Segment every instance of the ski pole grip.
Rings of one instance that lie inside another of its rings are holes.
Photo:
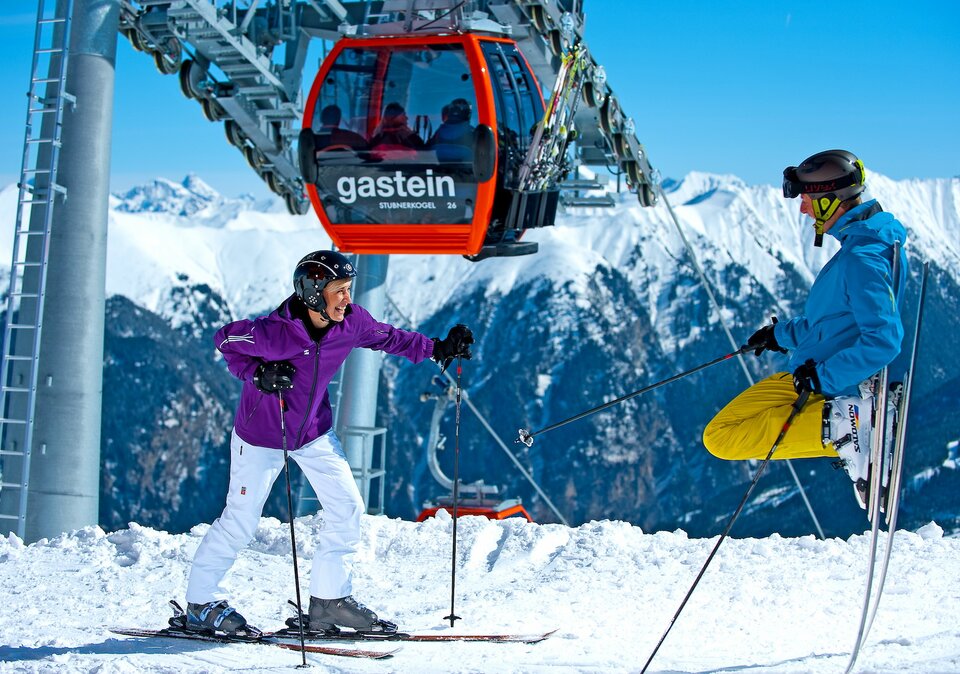
[[[533,441],[533,437],[531,433],[526,429],[521,428],[518,432],[518,437],[515,441],[515,443],[522,443],[528,447],[532,447]]]

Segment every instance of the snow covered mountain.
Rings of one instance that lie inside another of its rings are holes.
[[[409,285],[397,301],[404,307],[424,307],[430,334],[440,334],[447,324],[460,320],[474,326],[478,341],[470,394],[508,443],[519,427],[537,429],[732,351],[721,320],[740,343],[774,314],[789,316],[801,308],[809,285],[835,247],[814,248],[812,227],[773,186],[748,186],[734,177],[693,174],[665,185],[684,234],[681,238],[666,208],[640,209],[629,195],[619,199],[616,208],[565,216],[556,227],[529,233],[542,247],[532,260],[495,260],[472,266],[451,257],[432,262],[425,276],[419,260],[406,258],[391,263],[391,274],[429,282]],[[700,445],[701,429],[718,409],[749,382],[733,361],[538,438],[526,459],[546,491],[572,522],[619,516],[649,529],[681,527],[702,536],[716,532],[743,492],[749,466],[716,461]],[[904,506],[906,517],[930,517],[931,509],[953,521],[958,507],[950,505],[958,477],[947,457],[947,443],[958,438],[957,358],[943,342],[957,327],[957,286],[960,273],[960,180],[895,182],[874,174],[870,182],[875,196],[908,224],[911,271],[906,317],[912,323],[922,260],[931,262],[931,278],[910,439],[917,444],[906,465],[913,490]],[[735,533],[809,533],[814,528],[786,466],[779,464],[761,483],[762,492]],[[861,526],[862,514],[852,503],[849,483],[824,460],[793,462],[826,531],[841,534]],[[473,479],[516,473],[478,428],[464,428],[460,438],[482,438],[469,446],[467,465]],[[391,428],[400,450],[416,446],[416,427],[423,428],[429,411],[413,412],[414,429],[399,421]],[[754,379],[783,368],[782,358],[746,359]],[[716,311],[682,238],[687,238],[722,310]],[[414,511],[422,494],[412,482],[394,493]],[[399,367],[395,389],[416,388],[414,369]],[[534,495],[516,478],[506,486],[528,499]]]
[[[189,217],[194,220],[203,220],[206,226],[215,226],[229,221],[239,212],[249,210],[271,210],[274,202],[268,201],[258,204],[249,194],[235,199],[229,199],[221,195],[194,174],[189,174],[180,184],[164,179],[158,179],[149,184],[135,187],[124,193],[114,196],[111,201],[112,207],[119,212],[134,213],[164,213],[177,216]]]
[[[530,450],[513,443],[518,427],[537,429],[732,351],[725,329],[740,343],[773,314],[788,316],[801,307],[809,284],[834,247],[813,248],[811,227],[773,186],[748,186],[736,177],[694,173],[664,186],[683,235],[664,206],[641,210],[632,194],[616,195],[613,209],[580,209],[561,215],[556,226],[527,234],[541,245],[537,256],[469,262],[455,256],[390,256],[387,290],[401,313],[386,319],[437,336],[457,321],[470,325],[477,338],[474,360],[464,367],[464,387],[502,440],[513,449],[569,522],[621,518],[650,530],[682,528],[694,535],[714,535],[750,480],[750,465],[717,461],[702,450],[700,432],[717,409],[748,383],[743,367],[731,361],[538,438]],[[214,354],[209,335],[225,321],[269,311],[287,294],[291,269],[302,254],[331,244],[314,216],[288,216],[279,204],[224,198],[193,175],[178,184],[162,180],[113,198],[110,216],[104,422],[102,524],[115,528],[130,520],[179,532],[216,515],[222,505],[228,435],[238,387]],[[960,475],[946,445],[959,437],[958,356],[945,341],[960,329],[960,179],[895,181],[871,173],[871,193],[908,226],[911,270],[906,319],[913,321],[921,263],[929,260],[931,272],[911,426],[904,515],[908,527],[936,520],[949,531],[960,529],[960,507],[955,498]],[[388,514],[411,517],[442,490],[427,473],[423,448],[432,409],[418,400],[436,370],[388,358],[383,368],[379,422],[389,428]],[[549,521],[553,514],[469,413],[461,429],[461,469],[464,480],[500,485],[502,495],[522,498],[538,518]],[[789,472],[778,463],[766,475],[734,534],[811,533],[812,524]],[[849,482],[823,459],[793,462],[828,535],[863,530],[864,517],[853,503]],[[744,361],[754,379],[781,368],[783,362],[769,355]],[[0,191],[0,211],[13,220],[15,189]],[[0,259],[10,259],[8,237],[0,243]],[[697,265],[707,275],[710,293],[700,280]],[[440,457],[449,475],[452,456]],[[443,431],[452,433],[452,410]]]

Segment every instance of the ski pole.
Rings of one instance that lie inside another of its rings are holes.
[[[296,667],[305,668],[310,666],[306,660],[305,640],[303,622],[303,617],[295,535],[291,485],[285,425],[285,406],[282,389],[277,389],[280,409],[280,419],[285,476],[286,480],[286,489],[290,528],[294,575],[296,588],[296,603],[298,614],[299,633],[302,658],[302,664]]]
[[[810,390],[804,390],[793,404],[789,415],[772,446],[760,466],[731,518],[685,596],[670,622],[667,628],[653,650],[641,671],[644,674],[678,618],[717,552],[720,546],[727,536],[748,500],[766,467],[799,413],[805,405],[810,394]]]
[[[728,360],[755,348],[744,345],[735,351],[663,380],[576,415],[565,420],[553,424],[535,432],[531,432],[526,429],[520,429],[515,443],[522,443],[532,448],[534,437],[550,431],[640,395],[667,384],[678,380],[721,362]]]
[[[459,437],[460,425],[461,391],[462,356],[458,355],[457,360],[455,419],[454,475],[453,480],[453,502],[452,515],[453,519],[452,538],[451,583],[451,608],[450,615],[444,617],[444,620],[449,620],[452,628],[456,620],[461,618],[454,612],[455,600],[455,592],[457,537],[459,478]]]

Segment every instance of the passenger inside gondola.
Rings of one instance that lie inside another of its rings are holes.
[[[469,102],[463,98],[457,98],[444,106],[441,115],[443,121],[428,143],[428,147],[436,152],[438,161],[442,163],[461,162],[470,162],[473,158],[473,140],[474,128],[470,123],[472,108]]]
[[[417,151],[425,149],[425,143],[409,125],[407,115],[403,106],[396,102],[390,102],[384,109],[381,120],[374,134],[369,141],[370,147],[374,154],[386,159],[407,158],[416,156]]]
[[[314,134],[316,151],[341,149],[358,150],[363,150],[367,148],[367,141],[363,136],[348,129],[340,127],[342,116],[341,109],[336,105],[331,104],[323,108],[320,114],[320,127]]]

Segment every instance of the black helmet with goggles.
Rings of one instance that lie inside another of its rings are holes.
[[[783,195],[787,198],[794,198],[803,194],[817,195],[810,197],[816,223],[816,238],[815,245],[821,245],[824,223],[832,217],[841,204],[856,198],[865,190],[865,170],[861,161],[853,154],[844,150],[828,150],[813,155],[804,160],[800,165],[787,167],[783,172]]]

